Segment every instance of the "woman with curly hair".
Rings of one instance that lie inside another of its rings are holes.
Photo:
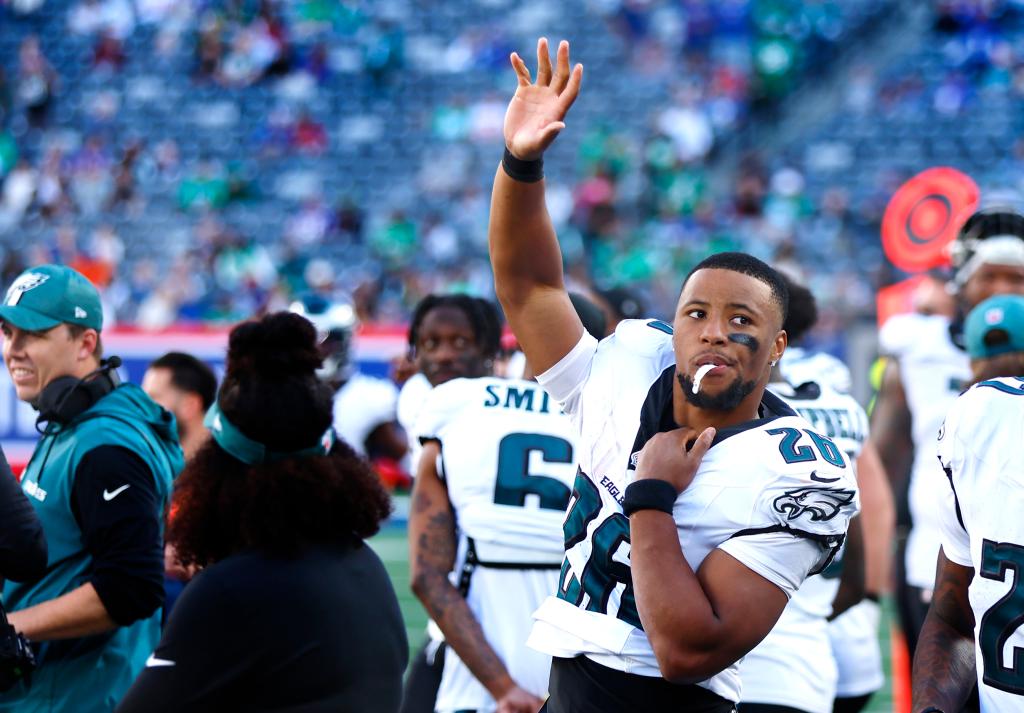
[[[230,335],[226,376],[206,421],[212,435],[179,476],[173,498],[177,513],[168,528],[168,540],[176,547],[181,563],[203,568],[179,599],[160,643],[117,711],[339,711],[392,713],[397,710],[408,647],[396,596],[380,560],[362,540],[374,534],[391,509],[388,498],[370,469],[344,442],[332,440],[332,390],[316,378],[320,363],[314,327],[298,314],[279,313],[237,326]]]

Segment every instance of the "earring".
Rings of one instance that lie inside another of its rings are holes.
[[[777,362],[777,360],[773,360],[771,362],[770,360],[770,365],[773,369],[776,366]]]

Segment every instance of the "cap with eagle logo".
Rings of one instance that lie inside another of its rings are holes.
[[[70,267],[49,264],[26,269],[9,287],[0,306],[0,320],[27,331],[43,331],[64,323],[75,324],[101,331],[103,318],[99,294],[95,286],[80,273]]]

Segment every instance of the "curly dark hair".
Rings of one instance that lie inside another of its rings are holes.
[[[287,459],[248,466],[227,453],[211,438],[198,450],[176,481],[168,537],[183,565],[205,566],[243,550],[254,549],[290,555],[311,544],[351,545],[374,534],[391,510],[389,498],[368,464],[343,442],[337,442],[328,455]],[[314,327],[304,317],[282,311],[238,326],[230,334],[226,373],[217,399],[222,412],[240,431],[274,451],[295,451],[315,445],[332,423],[333,391],[314,374],[321,363]]]

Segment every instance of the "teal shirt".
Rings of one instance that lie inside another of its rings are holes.
[[[51,424],[37,446],[22,478],[22,486],[41,520],[50,551],[46,576],[38,581],[24,584],[7,582],[3,590],[3,604],[11,612],[59,597],[90,581],[92,557],[84,548],[83,536],[72,510],[74,475],[83,455],[99,446],[120,446],[133,452],[146,463],[154,478],[159,510],[153,514],[162,527],[174,478],[184,465],[173,416],[153,402],[140,388],[124,383],[66,425]],[[159,608],[150,617],[99,635],[67,641],[43,643],[30,685],[23,684],[0,696],[0,712],[35,713],[65,711],[80,713],[112,711],[140,671],[159,640],[161,612]]]

